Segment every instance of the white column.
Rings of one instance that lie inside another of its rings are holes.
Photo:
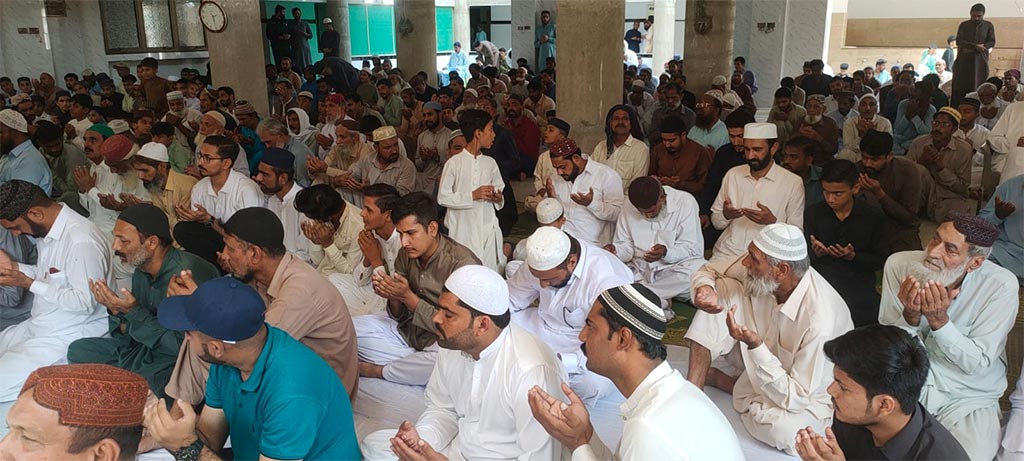
[[[656,75],[661,73],[665,63],[672,59],[674,54],[675,44],[676,0],[654,0],[654,15],[655,21],[652,56],[652,61],[650,64]]]
[[[340,39],[340,58],[347,60],[351,60],[351,41],[348,8],[349,4],[348,0],[327,0],[326,9],[327,16],[332,18],[334,29],[339,33]],[[357,63],[356,68],[361,67]]]
[[[408,78],[422,70],[428,74],[428,84],[436,85],[437,64],[436,55],[436,27],[435,0],[395,0],[394,5],[394,16],[396,28],[396,53],[399,66]],[[413,28],[410,33],[402,33],[402,23],[406,23]]]
[[[536,55],[534,47],[535,29],[538,20],[541,5],[535,0],[515,0],[510,3],[512,23],[512,49],[514,59],[526,58],[534,71],[538,71],[538,65],[535,61]]]
[[[471,36],[470,21],[468,0],[454,0],[453,25],[453,30],[454,40],[461,43],[463,50],[469,51],[472,45]],[[447,47],[451,47],[451,43],[447,44],[441,44],[442,49],[446,49]]]
[[[242,43],[268,45],[261,24],[261,12],[258,0],[223,0],[218,2],[230,19],[224,31],[217,33],[206,32],[206,35],[214,86],[231,86],[239,96],[251,102],[259,113],[269,113],[269,103],[264,78],[252,78],[265,73],[264,66],[267,62],[262,59],[254,59],[251,47],[236,46]]]

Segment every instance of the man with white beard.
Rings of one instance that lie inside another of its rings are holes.
[[[200,148],[207,137],[216,136],[225,136],[227,120],[223,113],[219,111],[208,111],[200,117],[198,125],[198,131],[194,139],[195,148],[193,161],[196,166],[199,162],[198,159],[201,154]],[[250,172],[247,151],[239,144],[240,153],[232,168],[233,170],[243,174],[247,177],[250,177]]]
[[[966,96],[976,98],[981,102],[977,124],[991,130],[993,129],[1008,105],[1010,104],[997,96],[998,88],[992,83],[987,82],[980,85],[976,92],[970,93]]]
[[[203,114],[197,110],[185,106],[184,93],[177,91],[172,91],[165,94],[169,111],[159,120],[168,123],[175,127],[175,131],[174,142],[186,147],[190,145],[189,140],[194,137],[196,127]]]
[[[796,134],[812,139],[821,144],[823,148],[820,152],[825,154],[813,159],[813,165],[822,166],[830,160],[838,150],[839,140],[841,133],[841,127],[837,125],[834,119],[824,115],[825,107],[823,103],[824,99],[823,95],[812,95],[807,97],[806,104],[806,115],[796,127]]]
[[[901,327],[922,341],[928,353],[931,366],[920,400],[924,405],[953,435],[973,460],[992,460],[999,447],[1000,421],[999,400],[1007,386],[1006,375],[1005,344],[1018,309],[1018,283],[1014,274],[987,259],[1000,230],[979,216],[955,213],[950,219],[940,225],[924,251],[909,251],[892,254],[885,264],[879,323]]]
[[[707,384],[732,394],[734,406],[744,426],[755,439],[796,456],[793,431],[810,426],[820,433],[830,424],[833,412],[828,387],[832,381],[832,364],[827,361],[822,347],[824,343],[852,329],[853,323],[846,303],[831,285],[810,265],[805,239],[800,228],[789,224],[777,223],[766,226],[758,232],[744,254],[729,259],[709,262],[691,278],[694,305],[699,309],[686,336],[690,349],[688,380],[702,388]],[[735,377],[711,367],[712,360],[723,356],[742,373]]]

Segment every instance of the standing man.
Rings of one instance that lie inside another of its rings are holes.
[[[292,68],[301,70],[312,64],[311,60],[309,42],[313,35],[308,24],[301,19],[301,9],[296,7],[291,10],[293,20],[289,21],[288,28],[290,36],[292,53]]]
[[[591,404],[613,390],[613,384],[605,378],[595,374],[586,367],[587,359],[581,349],[580,333],[586,325],[587,317],[598,295],[606,289],[631,283],[634,278],[630,270],[614,255],[597,247],[582,242],[555,227],[544,226],[537,229],[527,240],[526,265],[520,267],[508,280],[513,321],[538,337],[558,354],[569,375],[569,384],[581,399]],[[537,300],[538,308],[530,307]]]
[[[439,311],[440,299],[447,276],[462,266],[481,264],[473,252],[446,235],[441,234],[436,202],[426,194],[415,192],[402,197],[391,211],[392,219],[400,236],[402,246],[392,272],[375,271],[372,276],[373,290],[387,301],[386,314],[358,316],[354,319],[359,343],[359,376],[376,378],[407,385],[426,385],[433,371],[438,349],[438,332],[433,320]]]
[[[879,323],[903,328],[924,344],[930,360],[929,376],[920,398],[921,403],[948,429],[973,460],[988,460],[995,457],[999,446],[1000,422],[999,400],[1007,386],[1005,347],[1019,305],[1017,276],[987,259],[999,234],[998,228],[978,215],[956,214],[939,226],[925,251],[911,251],[894,254],[885,262]]]
[[[991,22],[984,20],[985,6],[978,2],[970,8],[970,19],[961,23],[958,28],[955,40],[959,48],[959,52],[953,65],[953,86],[951,103],[956,106],[966,94],[973,91],[989,77],[989,53],[995,46],[995,39],[994,26]]]
[[[35,265],[16,262],[5,252],[0,251],[0,286],[17,287],[32,292],[31,317],[0,332],[0,402],[10,402],[17,399],[21,388],[29,374],[37,368],[57,364],[65,359],[68,345],[76,339],[101,336],[107,331],[105,323],[106,313],[90,293],[89,280],[107,280],[110,257],[107,241],[94,224],[67,207],[51,200],[38,185],[16,179],[0,184],[0,224],[16,237],[25,234],[35,239],[38,258]]]
[[[742,72],[742,83],[746,84],[749,87],[752,94],[756,94],[758,90],[755,74],[745,66],[746,62],[744,57],[740,56],[734,59],[734,72]]]
[[[267,20],[266,33],[266,37],[270,42],[274,63],[279,65],[285,57],[291,57],[292,53],[291,44],[291,36],[288,22],[285,18],[285,14],[286,8],[282,5],[276,5],[273,16]]]
[[[551,161],[558,174],[551,176],[545,185],[547,197],[556,198],[562,203],[567,221],[565,227],[565,231],[585,242],[598,247],[602,247],[612,242],[615,223],[618,218],[624,197],[620,177],[611,168],[583,156],[581,151],[571,138],[551,145]]]
[[[780,150],[775,125],[768,123],[750,123],[745,126],[743,136],[745,165],[736,166],[726,173],[717,196],[711,207],[711,221],[714,227],[723,232],[715,245],[712,260],[727,260],[744,253],[749,243],[765,225],[782,222],[802,228],[805,205],[804,186],[800,177],[773,163],[773,157]]]
[[[114,290],[102,279],[88,282],[95,300],[107,308],[109,337],[79,339],[70,344],[67,351],[69,363],[103,363],[137,373],[144,377],[153,393],[160,397],[166,396],[164,389],[172,372],[182,341],[181,334],[166,329],[159,324],[157,307],[167,295],[167,290],[172,278],[187,270],[199,284],[219,276],[217,268],[201,258],[173,247],[167,217],[159,208],[150,204],[139,204],[128,208],[120,214],[113,230],[113,252],[124,264],[135,267],[131,282],[131,289]]]
[[[547,433],[531,413],[528,399],[532,388],[554,393],[561,383],[568,379],[562,364],[546,344],[517,324],[510,323],[509,291],[504,279],[492,270],[480,265],[467,265],[455,270],[446,280],[438,309],[432,320],[440,336],[438,341],[441,346],[435,370],[426,388],[426,409],[415,425],[405,420],[397,430],[384,430],[370,435],[363,442],[368,460],[384,458],[414,459],[440,451],[452,459],[527,459],[537,461],[561,460],[562,445]]]
[[[640,45],[643,40],[643,36],[639,29],[642,21],[634,20],[632,29],[626,31],[624,38],[627,44],[628,49],[638,54],[640,53]]]
[[[805,234],[809,243],[812,266],[826,279],[847,302],[854,325],[858,327],[877,323],[878,315],[879,296],[875,288],[875,272],[881,269],[888,254],[885,244],[885,227],[877,225],[886,219],[879,209],[854,196],[859,178],[856,164],[845,160],[835,160],[825,165],[821,175],[821,184],[824,194],[824,201],[808,206],[805,216]]]
[[[810,267],[807,246],[801,229],[789,224],[777,223],[762,228],[747,246],[747,252],[731,259],[710,262],[693,276],[694,305],[699,309],[686,336],[690,349],[688,379],[700,388],[708,384],[733,395],[733,404],[744,426],[754,438],[792,455],[796,454],[794,435],[798,429],[810,426],[820,432],[831,422],[832,406],[827,389],[830,383],[832,366],[822,351],[822,344],[854,328],[848,308],[843,299],[817,271]],[[737,378],[710,366],[713,359],[724,356],[741,359],[740,373]]]
[[[537,50],[537,63],[546,63],[549,58],[553,59],[556,58],[556,27],[552,20],[550,11],[545,10],[541,12],[541,23],[537,28],[535,32],[535,41],[534,45]]]
[[[453,47],[453,51],[450,56],[447,66],[443,70],[446,75],[451,72],[457,72],[460,77],[464,79],[468,78],[468,74],[469,58],[468,53],[462,50],[462,46],[460,42],[454,42]]]
[[[579,396],[563,383],[562,390],[569,399],[568,403],[560,401],[547,391],[538,386],[530,390],[529,397],[532,413],[541,425],[570,451],[574,460],[658,460],[681,459],[735,461],[744,459],[737,437],[725,417],[709,398],[685,379],[666,362],[667,350],[661,342],[666,328],[666,318],[658,312],[656,296],[642,285],[636,283],[607,289],[599,295],[588,315],[587,325],[579,335],[591,359],[589,363],[594,372],[611,379],[627,401],[621,406],[623,422],[622,437],[614,454],[595,433],[588,412]]]
[[[323,19],[324,30],[320,35],[319,40],[320,50],[322,54],[327,57],[336,57],[340,58],[341,49],[340,36],[339,32],[335,30],[332,19],[330,18]]]
[[[483,155],[481,149],[490,147],[494,140],[493,121],[488,113],[473,108],[459,114],[459,123],[467,142],[465,149],[448,160],[444,167],[438,192],[438,205],[446,207],[445,224],[451,237],[469,248],[485,266],[499,273],[504,273],[506,258],[502,250],[502,234],[495,212],[505,206],[515,206],[503,202],[503,190],[506,186],[494,159]]]
[[[359,459],[360,454],[346,387],[324,360],[286,332],[267,323],[265,302],[254,289],[231,277],[222,277],[207,282],[187,296],[173,296],[161,303],[159,319],[164,328],[184,332],[189,349],[202,352],[202,359],[211,364],[203,409],[198,417],[190,403],[178,400],[172,404],[183,416],[173,417],[162,398],[147,409],[145,426],[155,442],[175,454],[176,459],[221,460],[219,453],[230,435],[235,459]]]
[[[668,319],[673,316],[671,305],[674,298],[691,299],[690,280],[692,274],[707,262],[703,259],[704,243],[700,228],[699,207],[692,195],[661,184],[655,177],[640,177],[629,186],[628,195],[630,206],[624,206],[617,223],[614,243],[604,248],[614,254],[632,270],[636,281],[654,292],[658,297]]]

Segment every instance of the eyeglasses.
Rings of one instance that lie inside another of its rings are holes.
[[[947,128],[955,127],[954,123],[947,121],[933,120],[932,125],[935,126]]]
[[[198,158],[200,162],[209,162],[217,160],[225,160],[228,158],[222,157],[217,157],[211,156],[204,154],[200,154]]]

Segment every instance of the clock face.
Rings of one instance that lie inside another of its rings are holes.
[[[226,26],[227,19],[223,10],[218,4],[208,1],[201,4],[199,13],[201,21],[206,28],[212,32],[221,32]]]

